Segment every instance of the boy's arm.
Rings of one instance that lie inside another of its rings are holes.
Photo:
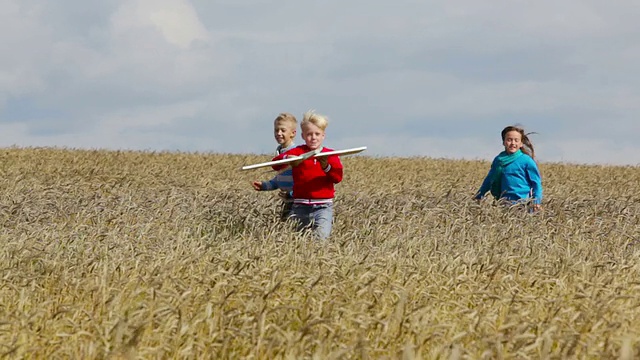
[[[275,161],[285,159],[287,155],[287,153],[281,153],[273,158],[272,161]],[[272,168],[277,171],[279,171],[285,168],[289,164],[279,164],[277,165],[273,165]]]
[[[279,188],[278,184],[276,180],[276,179],[275,175],[273,178],[268,181],[263,181],[262,183],[261,190],[264,191],[270,191],[275,190]]]
[[[338,156],[330,156],[326,158],[320,158],[319,162],[323,170],[333,183],[338,183],[342,181],[343,175],[343,167],[340,160]]]
[[[526,169],[526,173],[530,183],[533,193],[533,204],[541,204],[543,196],[543,192],[540,173],[537,165],[532,158],[528,164],[527,163]]]
[[[487,192],[491,189],[492,181],[493,181],[496,163],[496,162],[495,158],[492,163],[491,167],[480,188],[476,194],[474,199],[482,199]]]
[[[284,153],[282,153],[276,156],[271,160],[274,161],[285,159],[290,156],[295,156],[299,155],[298,152],[298,148],[294,148]],[[281,164],[273,165],[272,168],[277,171],[283,170],[287,167],[296,165],[298,164],[289,163],[287,164]]]

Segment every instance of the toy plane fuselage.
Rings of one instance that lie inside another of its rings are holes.
[[[243,166],[240,170],[248,170],[266,167],[270,167],[274,165],[285,164],[291,163],[300,160],[305,160],[312,157],[323,157],[333,155],[346,155],[355,154],[364,151],[368,147],[365,146],[361,147],[341,150],[337,150],[325,152],[321,152],[321,148],[307,152],[301,155],[289,157],[285,159],[278,160],[255,164],[251,165]]]

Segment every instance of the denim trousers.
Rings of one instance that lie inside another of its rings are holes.
[[[316,237],[321,240],[327,239],[331,233],[333,216],[333,203],[328,203],[324,204],[309,205],[303,204],[294,204],[293,207],[290,218],[298,222],[297,229],[300,231],[311,229]]]

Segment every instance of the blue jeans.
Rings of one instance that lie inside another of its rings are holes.
[[[294,204],[293,207],[290,218],[296,220],[298,223],[298,230],[301,231],[307,229],[311,229],[316,237],[321,240],[324,240],[328,238],[331,232],[333,215],[333,205],[331,202],[326,204],[311,205],[299,204]]]

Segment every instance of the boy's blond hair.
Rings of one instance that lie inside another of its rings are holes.
[[[286,113],[280,113],[276,118],[274,121],[274,124],[278,122],[288,123],[294,130],[297,126],[297,121],[296,117],[292,114],[288,113],[284,112]]]
[[[301,127],[308,123],[311,123],[319,128],[324,131],[325,131],[327,126],[328,126],[328,119],[326,116],[322,115],[316,113],[315,110],[310,110],[306,112],[305,112],[301,123]]]

